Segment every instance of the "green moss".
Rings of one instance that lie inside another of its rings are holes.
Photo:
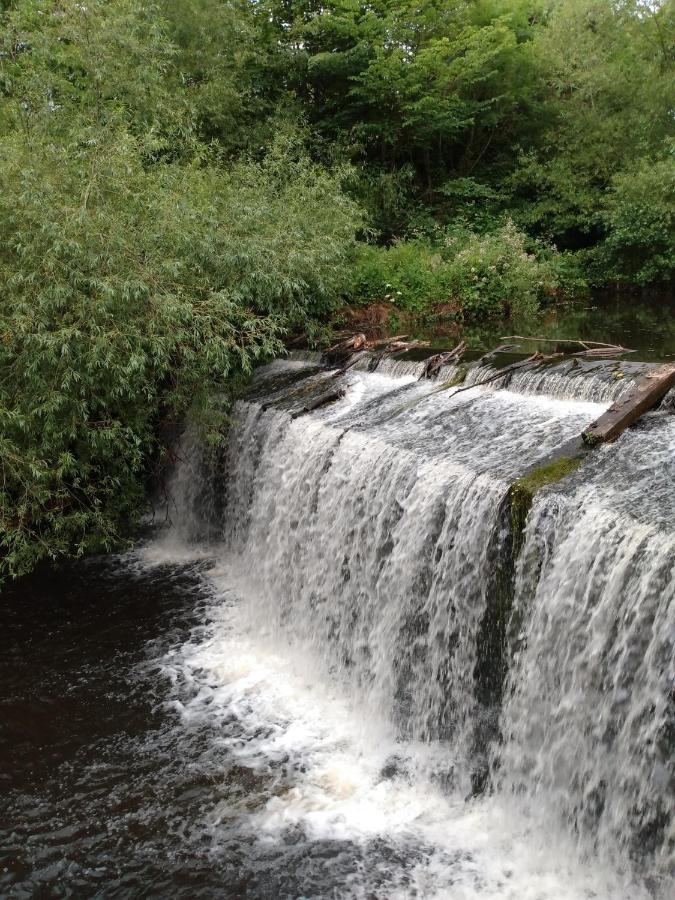
[[[582,438],[583,442],[589,447],[594,447],[601,443],[602,439],[597,435],[590,432],[582,432]]]
[[[534,496],[541,488],[559,481],[576,470],[581,463],[583,457],[561,457],[536,469],[514,482],[511,486],[509,492],[514,560],[519,554],[523,545],[526,520],[533,501]]]

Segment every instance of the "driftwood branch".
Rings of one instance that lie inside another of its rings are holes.
[[[369,341],[363,333],[357,333],[324,350],[323,357],[329,364],[338,365],[339,369],[331,377],[338,377],[358,363],[364,352],[378,348],[379,359],[385,356],[395,357],[413,349],[427,348],[429,342],[419,340],[405,341],[406,335],[400,335],[385,339]]]
[[[348,359],[353,353],[380,348],[381,354],[397,354],[413,349],[423,348],[429,345],[429,341],[416,340],[408,341],[404,340],[408,335],[399,335],[384,339],[369,341],[363,333],[356,333],[326,349],[323,354],[324,358],[330,362]]]
[[[497,380],[515,371],[528,371],[537,368],[540,364],[547,363],[560,358],[563,354],[557,354],[545,355],[540,352],[536,352],[525,360],[519,361],[505,367],[499,370],[489,377],[479,382],[468,385],[464,385],[457,388],[452,395],[488,384]],[[452,382],[446,386],[442,386],[442,388],[452,387]]]
[[[326,392],[315,398],[309,401],[299,410],[297,410],[291,414],[291,419],[296,419],[312,411],[330,403],[338,400],[345,396],[345,391],[342,387],[338,389]]]
[[[528,336],[512,335],[514,336],[503,336],[501,340],[517,340],[533,342],[576,345],[584,348],[580,351],[569,355],[576,357],[603,359],[635,352],[634,350],[615,344],[577,339],[569,339],[563,338],[557,339]]]
[[[583,441],[589,445],[615,440],[621,433],[661,400],[671,387],[675,386],[675,364],[666,364],[639,380],[627,396],[613,405],[595,422],[582,433]]]
[[[386,338],[369,341],[367,343],[368,348],[372,349],[389,344],[393,342],[399,342],[404,340],[409,336],[406,334],[400,334],[402,335],[393,336]]]
[[[353,353],[367,348],[367,340],[365,334],[361,333],[357,333],[344,340],[341,341],[325,350],[323,354],[324,358],[330,362],[337,362],[346,361]]]
[[[382,352],[386,355],[398,355],[413,349],[418,349],[430,346],[429,342],[420,340],[407,341],[397,340],[393,340],[385,346]]]
[[[466,343],[463,341],[452,350],[445,351],[430,357],[427,361],[422,372],[419,377],[419,380],[428,379],[432,378],[442,367],[460,359],[466,349]]]
[[[363,357],[366,352],[365,348],[357,351],[338,369],[329,377],[332,378],[338,378],[358,363]]]

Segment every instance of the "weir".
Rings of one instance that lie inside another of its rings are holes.
[[[337,378],[309,358],[274,363],[258,373],[247,397],[236,404],[224,452],[208,450],[191,431],[185,435],[173,484],[176,530],[187,542],[208,539],[241,572],[249,630],[270,635],[290,653],[310,660],[326,683],[339,683],[365,718],[384,718],[401,743],[421,742],[436,747],[434,779],[463,802],[479,796],[509,796],[527,816],[533,830],[559,827],[586,857],[596,857],[645,885],[651,896],[666,897],[675,872],[675,632],[675,418],[667,407],[648,414],[614,444],[597,448],[537,489],[523,522],[513,513],[513,483],[550,462],[641,375],[641,366],[568,364],[479,386],[487,366],[473,368],[461,393],[438,389],[456,367],[427,382],[418,380],[423,362],[383,360],[372,373],[361,363]],[[314,409],[309,401],[337,387],[345,393]]]

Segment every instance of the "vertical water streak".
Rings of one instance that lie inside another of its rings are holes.
[[[228,545],[239,554],[239,569],[244,572],[252,629],[274,634],[322,661],[326,673],[342,679],[374,715],[385,716],[405,739],[449,741],[458,786],[469,791],[476,702],[474,672],[477,662],[477,636],[497,576],[488,549],[494,544],[497,512],[508,487],[507,482],[444,460],[430,461],[378,439],[375,433],[336,427],[306,415],[293,421],[286,412],[249,403],[239,405],[228,456],[229,475],[225,533]]]
[[[658,883],[668,884],[675,873],[674,801],[675,780],[675,530],[633,514],[629,484],[612,487],[605,480],[600,493],[595,485],[579,484],[571,495],[549,494],[537,501],[528,521],[525,546],[519,563],[515,604],[515,662],[510,674],[510,695],[503,714],[504,745],[501,751],[499,781],[503,789],[519,795],[535,820],[564,819],[583,851],[601,854],[619,869],[630,867],[629,859],[650,874],[658,894]],[[656,517],[667,510],[668,495],[659,496],[659,486],[672,493],[672,482],[646,477],[644,463],[634,459],[633,492],[651,493]],[[603,479],[616,475],[615,447],[604,456]],[[631,439],[622,447],[623,453],[650,448]],[[643,500],[635,514],[649,508]]]

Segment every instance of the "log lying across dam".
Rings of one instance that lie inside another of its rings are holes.
[[[655,368],[638,381],[627,395],[615,403],[594,423],[583,432],[583,439],[590,445],[614,440],[628,427],[638,420],[641,416],[659,403],[671,388],[675,387],[675,364],[667,364]]]

